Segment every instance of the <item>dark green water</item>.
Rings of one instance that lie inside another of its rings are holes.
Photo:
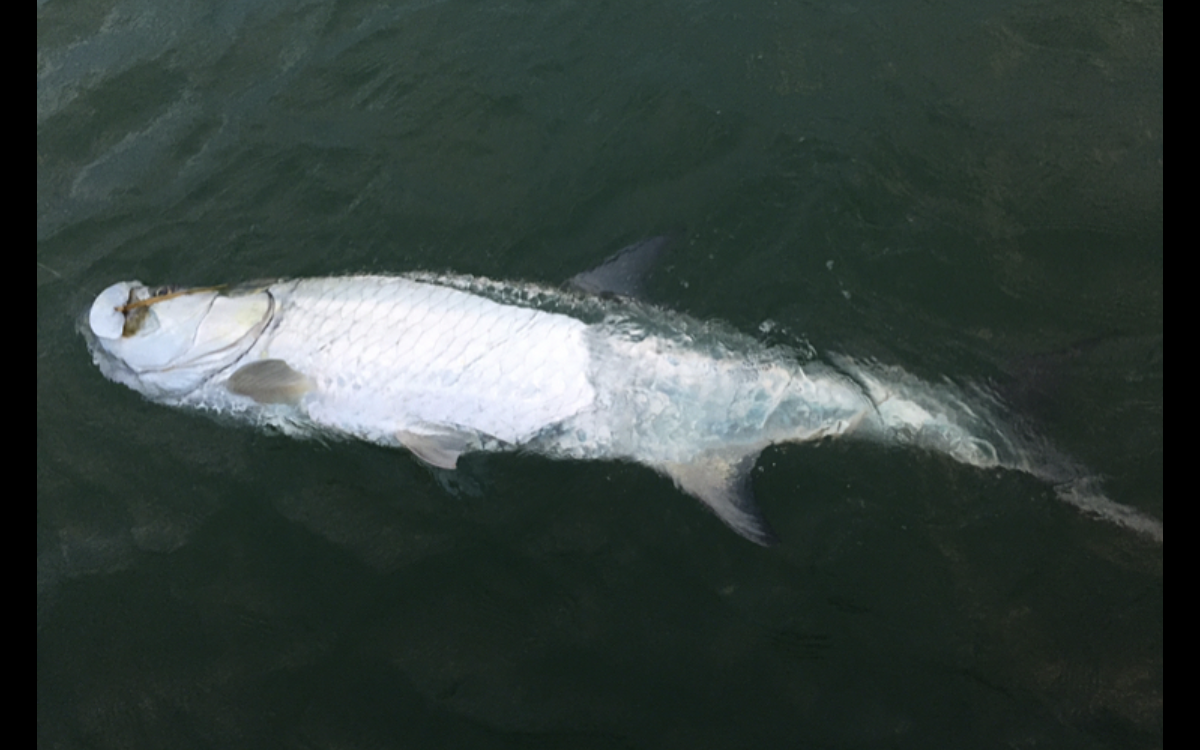
[[[638,238],[674,230],[683,238],[652,282],[652,299],[702,318],[720,318],[768,340],[877,357],[923,375],[993,384],[1059,448],[1104,476],[1111,498],[1163,518],[1163,15],[1161,3],[709,2],[645,3],[344,2],[175,3],[44,1],[37,6],[37,728],[40,747],[641,747],[1160,747],[1163,742],[1163,546],[1081,515],[1028,476],[974,471],[925,454],[846,443],[769,449],[755,474],[756,495],[785,543],[767,551],[741,540],[666,481],[635,465],[555,463],[522,455],[467,458],[457,480],[434,477],[407,455],[366,445],[295,443],[152,405],[99,376],[73,326],[99,290],[119,279],[190,285],[269,277],[432,270],[558,283]]]

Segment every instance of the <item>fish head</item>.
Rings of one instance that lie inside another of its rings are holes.
[[[179,398],[192,391],[242,357],[251,348],[274,315],[274,300],[265,287],[231,290],[220,288],[179,289],[149,287],[137,281],[115,283],[100,293],[80,326],[96,363],[108,378],[158,400]]]

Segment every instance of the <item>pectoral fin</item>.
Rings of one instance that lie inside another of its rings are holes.
[[[314,384],[308,377],[292,368],[287,362],[279,359],[266,359],[244,365],[231,375],[226,384],[226,388],[233,393],[245,396],[264,404],[297,403],[303,396],[314,388]]]
[[[657,467],[674,480],[680,489],[698,498],[706,505],[726,524],[744,538],[763,546],[771,546],[778,542],[778,538],[767,523],[756,506],[750,484],[750,473],[757,456],[757,451],[749,454],[706,453],[687,463],[662,463]]]
[[[396,432],[396,437],[402,444],[422,461],[434,467],[452,470],[456,468],[458,458],[463,454],[478,447],[479,439],[476,434],[447,427],[434,426],[428,428],[422,427],[422,432],[400,430]]]

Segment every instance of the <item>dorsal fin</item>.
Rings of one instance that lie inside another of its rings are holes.
[[[672,236],[659,236],[640,241],[623,248],[603,262],[600,266],[572,277],[567,284],[579,290],[592,294],[613,295],[638,298],[642,295],[644,283],[673,240]]]

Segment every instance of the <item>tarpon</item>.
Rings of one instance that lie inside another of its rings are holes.
[[[406,449],[433,468],[454,469],[460,456],[471,451],[526,451],[554,458],[633,461],[665,474],[743,537],[765,546],[776,539],[752,500],[750,473],[760,452],[769,445],[849,437],[903,444],[940,453],[973,467],[1021,470],[1053,483],[1061,497],[1084,509],[1162,540],[1162,524],[1091,490],[1085,474],[1052,454],[1043,443],[1005,424],[999,402],[980,389],[923,382],[897,367],[839,356],[818,358],[767,345],[718,323],[707,323],[608,291],[626,292],[642,253],[636,248],[563,289],[453,275],[345,276],[182,290],[152,288],[136,281],[115,283],[100,293],[80,327],[104,376],[136,390],[152,401],[230,415],[295,436],[353,438]]]

